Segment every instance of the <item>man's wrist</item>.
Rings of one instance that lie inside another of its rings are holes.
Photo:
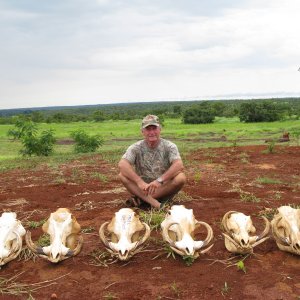
[[[155,180],[161,184],[163,184],[163,180],[162,177],[159,177]]]

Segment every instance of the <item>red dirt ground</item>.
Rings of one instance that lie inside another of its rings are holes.
[[[70,208],[83,228],[94,227],[93,233],[84,233],[84,247],[79,255],[55,265],[40,258],[34,260],[14,260],[3,267],[0,271],[0,277],[9,278],[22,272],[16,281],[34,283],[63,277],[54,281],[57,283],[33,293],[34,299],[300,299],[300,262],[299,257],[279,250],[272,238],[255,248],[255,253],[244,260],[246,272],[239,270],[235,264],[243,258],[232,255],[225,248],[220,229],[220,220],[226,211],[235,210],[251,215],[259,233],[262,229],[263,223],[259,216],[262,212],[271,214],[272,210],[284,204],[293,204],[300,205],[300,147],[275,147],[275,153],[265,153],[267,146],[247,146],[241,147],[198,150],[184,159],[188,181],[179,199],[188,208],[193,208],[196,219],[210,223],[214,232],[214,245],[210,251],[200,257],[190,266],[186,266],[181,257],[177,256],[175,260],[154,243],[154,239],[150,240],[147,251],[136,254],[128,263],[118,262],[105,267],[91,265],[91,251],[105,249],[99,240],[98,231],[101,224],[109,220],[118,209],[125,207],[124,202],[128,197],[117,178],[117,167],[102,160],[101,156],[75,161],[62,165],[58,168],[40,167],[30,171],[22,169],[1,173],[0,184],[0,209],[16,211],[20,220],[25,224],[27,220],[39,221],[46,218],[59,207],[66,207]],[[278,183],[264,184],[257,181],[258,177],[277,179]],[[43,233],[40,227],[36,229],[30,229],[34,242]],[[240,195],[253,195],[252,199],[260,202],[242,202]],[[0,299],[28,299],[28,296],[4,296]],[[151,236],[161,239],[160,233],[153,231]],[[54,292],[57,297],[50,298]],[[157,258],[153,259],[157,254],[162,254]]]

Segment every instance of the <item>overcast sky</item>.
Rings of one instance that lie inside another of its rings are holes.
[[[0,109],[9,108],[110,103],[173,100],[274,97],[300,96],[300,33],[300,0],[292,0],[123,0],[0,0]]]

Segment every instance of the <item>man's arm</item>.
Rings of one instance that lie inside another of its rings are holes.
[[[163,174],[159,177],[164,181],[162,182],[165,182],[172,179],[173,178],[181,172],[183,171],[184,167],[181,159],[177,159],[173,161],[169,169]]]
[[[134,169],[130,163],[129,162],[129,161],[123,158],[122,158],[118,164],[120,172],[123,176],[136,183],[139,188],[144,191],[147,189],[148,185],[149,184],[145,183],[143,179],[138,175],[136,173]]]
[[[183,171],[183,164],[181,159],[177,159],[175,160],[174,160],[168,170],[163,174],[160,177],[164,183],[172,179],[181,172]],[[156,189],[160,187],[162,185],[156,180],[154,180],[148,185],[147,190],[150,195],[152,195],[155,193]]]

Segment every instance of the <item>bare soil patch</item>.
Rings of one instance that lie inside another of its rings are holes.
[[[179,256],[174,260],[155,243],[155,238],[161,240],[160,232],[152,232],[146,251],[136,255],[128,263],[118,262],[105,267],[91,265],[91,253],[96,250],[105,250],[98,237],[99,226],[111,218],[115,211],[125,206],[124,202],[129,197],[117,178],[117,167],[102,160],[100,156],[94,156],[95,164],[90,164],[83,159],[62,165],[57,169],[44,167],[29,171],[18,169],[0,174],[0,203],[1,211],[10,209],[17,212],[18,218],[24,222],[28,220],[39,221],[46,218],[59,207],[71,208],[82,228],[89,228],[88,233],[83,233],[84,245],[82,252],[77,256],[54,265],[40,258],[35,261],[14,260],[0,270],[1,276],[8,278],[24,271],[17,279],[22,282],[34,283],[57,278],[63,275],[56,283],[33,294],[36,299],[50,299],[54,292],[59,299],[298,299],[300,295],[300,257],[279,250],[272,238],[255,248],[255,253],[244,260],[246,272],[237,269],[235,263],[242,259],[229,253],[225,248],[220,226],[221,217],[229,210],[236,210],[252,216],[258,231],[262,230],[264,224],[259,217],[260,213],[271,216],[274,209],[284,204],[300,205],[300,147],[275,146],[275,153],[264,153],[268,146],[247,146],[212,149],[202,149],[195,152],[187,158],[186,169],[188,181],[179,200],[189,208],[193,208],[196,218],[211,225],[214,232],[214,246],[210,251],[197,259],[191,266],[187,266]],[[42,233],[41,228],[31,229],[34,242]],[[0,296],[1,299],[27,299],[29,296]],[[262,183],[261,178],[275,179],[277,183]],[[251,195],[242,199],[241,195]],[[155,258],[159,252],[161,256]]]

